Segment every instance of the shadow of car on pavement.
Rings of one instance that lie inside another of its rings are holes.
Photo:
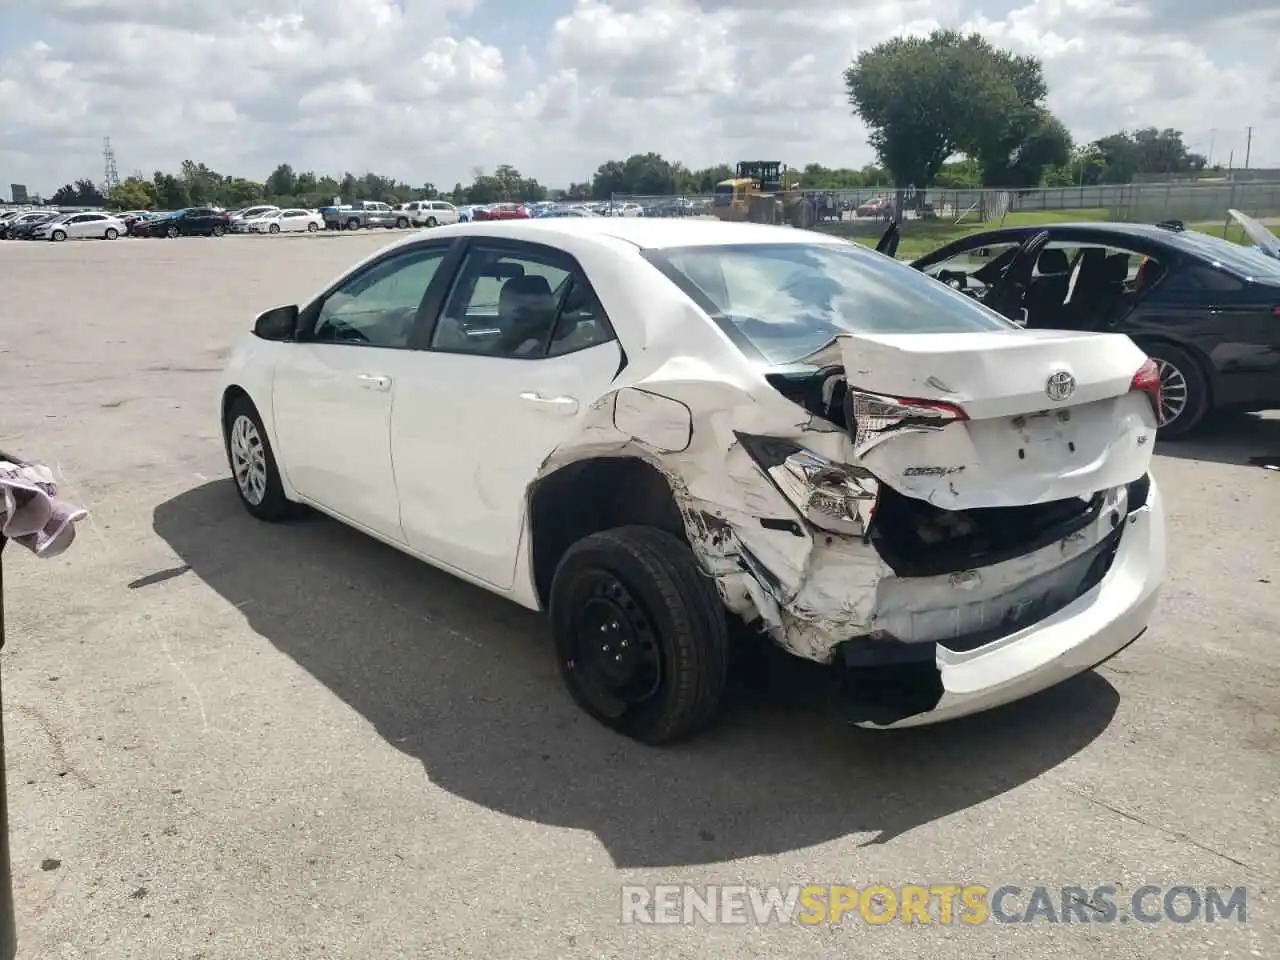
[[[803,663],[756,695],[733,697],[719,726],[693,742],[666,749],[647,748],[606,730],[579,711],[560,684],[542,618],[430,567],[325,517],[274,526],[258,522],[243,512],[229,479],[191,489],[155,508],[154,529],[201,580],[241,611],[251,627],[369,721],[388,743],[420,760],[431,782],[461,798],[522,819],[594,832],[619,867],[652,867],[712,863],[795,850],[859,833],[873,833],[876,844],[1014,789],[1070,758],[1105,730],[1119,703],[1116,690],[1095,672],[1082,675],[1030,700],[964,720],[917,730],[875,732],[849,727],[821,708],[805,680],[814,678]]]

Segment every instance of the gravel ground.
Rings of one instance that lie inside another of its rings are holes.
[[[305,297],[392,234],[0,245],[0,445],[48,462],[70,496],[93,511],[68,555],[42,564],[19,549],[6,550],[8,643],[2,654],[13,864],[23,957],[90,958],[612,958],[917,958],[947,950],[1001,960],[1278,956],[1280,682],[1276,583],[1280,581],[1280,476],[1249,464],[1250,456],[1280,453],[1280,419],[1235,417],[1202,441],[1164,450],[1155,468],[1170,514],[1171,579],[1151,631],[1112,663],[1029,701],[951,725],[887,735],[844,728],[819,711],[796,677],[736,698],[718,731],[680,750],[648,751],[601,730],[571,705],[556,676],[539,619],[324,519],[271,528],[243,515],[228,480],[215,420],[217,376],[229,343],[264,307]],[[619,922],[622,884],[949,884],[1024,887],[1005,911],[1024,910],[1033,887],[1118,885],[1121,913],[1139,886],[1248,887],[1247,919],[1214,922],[822,925],[625,925]]]

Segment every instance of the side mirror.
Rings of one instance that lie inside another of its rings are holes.
[[[299,316],[299,308],[295,305],[274,307],[262,313],[256,319],[253,330],[254,335],[267,341],[290,341],[295,338]]]

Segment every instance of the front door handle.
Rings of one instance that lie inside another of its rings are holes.
[[[520,399],[525,402],[548,410],[566,415],[571,415],[577,412],[579,408],[578,402],[574,397],[562,396],[547,397],[535,392],[525,392],[520,394]]]
[[[376,375],[362,374],[356,378],[364,388],[380,391],[386,391],[390,389],[392,381],[389,377]]]

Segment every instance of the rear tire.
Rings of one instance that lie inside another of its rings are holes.
[[[113,228],[108,228],[105,232],[104,239],[109,240],[114,240],[118,238],[119,234],[117,230]]]
[[[1177,440],[1188,435],[1200,426],[1212,407],[1208,378],[1200,362],[1186,350],[1165,343],[1153,343],[1140,345],[1160,369],[1162,385],[1162,418],[1168,418],[1160,425],[1157,438],[1161,440]]]
[[[351,230],[356,230],[360,228],[360,221],[354,218],[347,221],[346,225],[346,229]]]
[[[211,230],[211,236],[215,237],[221,237],[224,232],[224,228],[221,226],[214,226]]]
[[[286,498],[277,465],[263,424],[254,404],[247,397],[241,396],[230,405],[224,426],[224,445],[236,490],[242,504],[251,515],[266,522],[276,522],[287,519],[295,513],[297,507]]]
[[[410,226],[409,219],[401,217],[396,220],[396,224],[395,224],[398,229],[406,229]]]
[[[308,224],[307,229],[309,233],[314,233],[318,232],[318,226],[314,221]]]
[[[428,228],[433,228],[437,226],[437,221],[435,217],[428,217],[425,222],[425,226]]]
[[[677,538],[655,527],[633,526],[602,531],[581,539],[568,550],[556,570],[551,589],[550,615],[560,673],[576,703],[599,723],[649,745],[671,744],[690,737],[707,728],[718,713],[727,680],[729,643],[725,611],[713,581],[700,569],[691,550]]]
[[[180,235],[178,230],[175,226],[171,226],[166,229],[166,236],[171,239],[177,238]]]

